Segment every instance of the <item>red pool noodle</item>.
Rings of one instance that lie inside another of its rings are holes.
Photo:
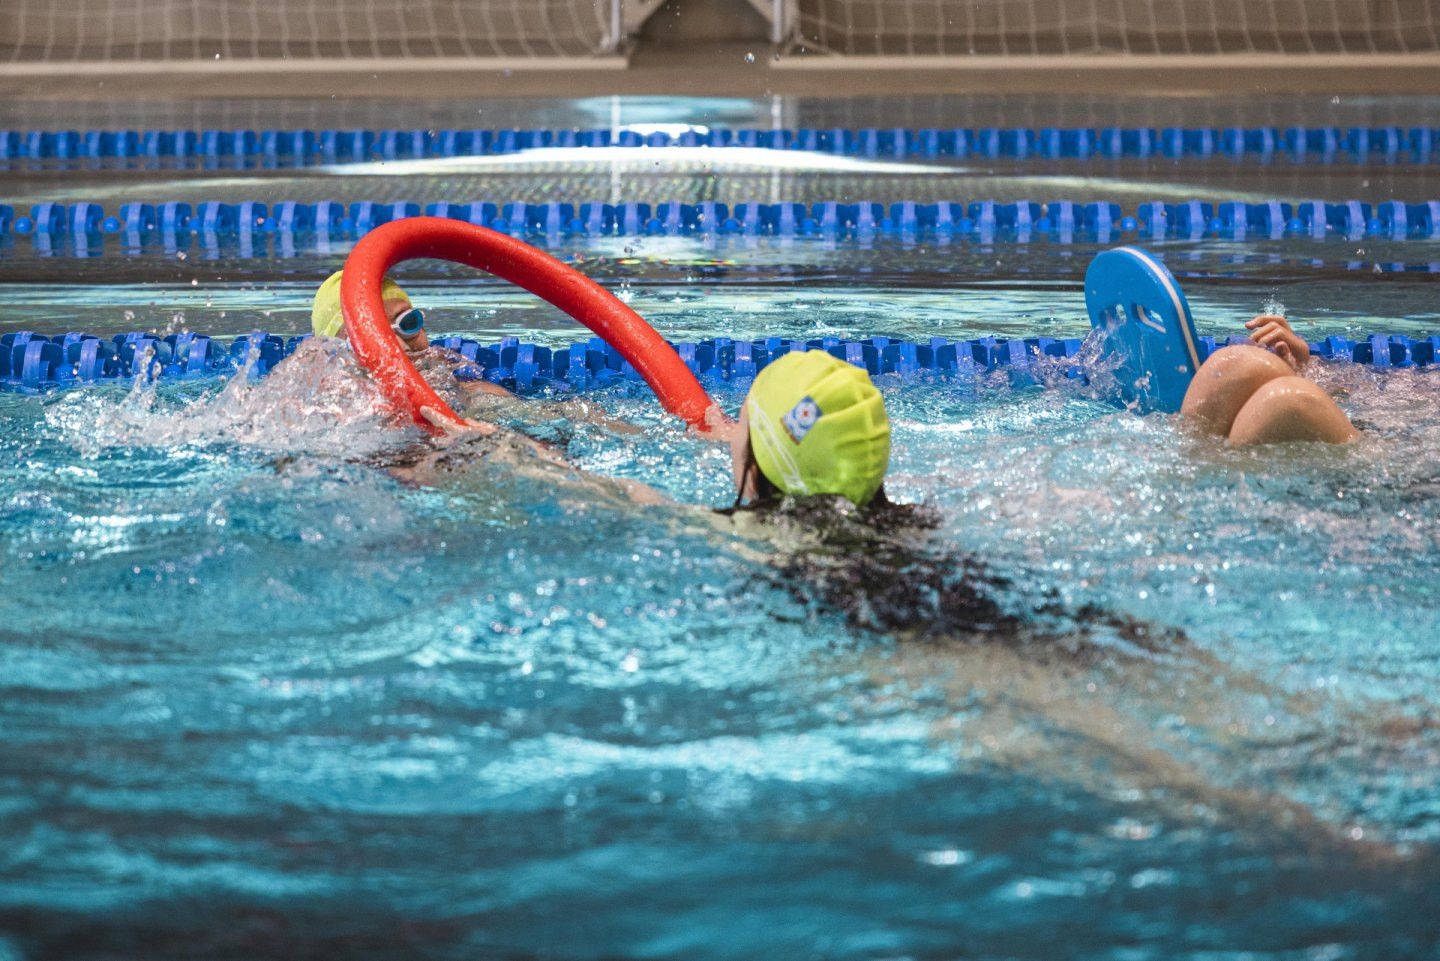
[[[526,243],[487,228],[445,218],[417,217],[390,222],[373,230],[357,243],[345,263],[341,284],[341,301],[347,335],[359,362],[371,372],[387,400],[426,426],[418,408],[429,406],[458,425],[464,422],[418,374],[391,328],[381,297],[382,279],[393,265],[409,259],[441,259],[467,264],[505,279],[547,300],[593,331],[616,349],[652,387],[664,408],[699,430],[708,431],[705,414],[714,403],[676,353],[644,319],[594,281]]]

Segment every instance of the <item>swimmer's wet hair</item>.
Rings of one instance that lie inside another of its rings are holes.
[[[939,514],[925,505],[894,504],[880,492],[868,505],[858,508],[841,495],[762,498],[750,505],[722,510],[727,515],[742,511],[778,526],[795,528],[806,536],[806,549],[785,556],[764,577],[817,615],[825,611],[841,613],[853,626],[869,631],[955,637],[980,633],[1013,634],[1025,621],[1007,610],[998,599],[1008,582],[971,557],[935,550],[926,534],[939,525]]]
[[[741,509],[778,526],[793,526],[807,534],[805,549],[783,557],[763,579],[789,595],[815,617],[838,612],[856,629],[898,636],[908,643],[997,643],[1034,647],[1036,657],[1083,664],[1117,653],[1158,653],[1175,649],[1187,640],[1181,630],[1146,623],[1093,605],[1070,608],[1044,582],[1021,571],[1007,576],[974,556],[937,542],[929,533],[940,525],[939,513],[927,505],[895,504],[882,497],[859,509],[839,495],[771,498]]]

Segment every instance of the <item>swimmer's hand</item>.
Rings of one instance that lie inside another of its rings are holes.
[[[428,406],[421,406],[418,411],[426,421],[443,432],[446,437],[457,437],[472,433],[487,435],[495,433],[498,429],[495,425],[487,422],[466,418],[463,424],[458,424],[442,415],[438,410]]]
[[[729,443],[739,429],[739,422],[728,417],[718,404],[713,404],[704,411],[703,420],[702,437],[720,443]]]
[[[1285,318],[1275,315],[1259,315],[1247,322],[1245,326],[1250,332],[1250,340],[1258,346],[1271,349],[1297,371],[1305,366],[1310,358],[1310,352],[1307,342],[1293,331]]]

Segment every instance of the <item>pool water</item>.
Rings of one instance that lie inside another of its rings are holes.
[[[1315,375],[1364,431],[1355,446],[1232,450],[1165,417],[1127,414],[1059,367],[1039,385],[928,376],[879,378],[895,428],[891,496],[928,505],[932,528],[896,533],[906,562],[876,576],[812,531],[855,524],[842,516],[722,517],[732,496],[728,453],[663,416],[647,391],[624,383],[575,396],[548,390],[484,413],[560,445],[586,476],[491,460],[414,483],[400,470],[424,439],[371,413],[372,389],[342,345],[312,343],[272,375],[0,397],[0,958],[371,958],[1300,959],[1429,958],[1440,948],[1440,728],[1440,429],[1435,371],[1321,364]],[[627,257],[599,243],[569,251],[668,336],[1084,334],[1083,251],[1039,246],[941,252],[803,242],[678,251],[644,242]],[[209,263],[151,258],[36,258],[0,253],[7,329],[303,331],[325,257]],[[1435,331],[1435,283],[1427,271],[1354,271],[1287,240],[1268,264],[1250,244],[1161,247],[1184,283],[1202,333],[1225,334],[1277,296],[1304,334]],[[546,307],[450,268],[420,265],[411,286],[443,333],[568,343],[575,328]],[[1006,630],[967,629],[933,585],[973,588],[1022,621]],[[638,506],[605,476],[644,482],[668,502]],[[1399,245],[1392,258],[1418,266],[1432,260],[1424,243]],[[745,385],[715,384],[715,397],[733,412]]]

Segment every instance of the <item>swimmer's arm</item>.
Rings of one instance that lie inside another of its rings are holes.
[[[576,399],[553,405],[561,417],[573,423],[581,422],[592,424],[619,434],[640,434],[642,429],[628,422],[608,417],[595,405],[589,402]],[[481,394],[512,399],[516,399],[517,395],[500,385],[481,379],[458,379],[459,387],[469,395]]]
[[[1293,331],[1285,318],[1277,315],[1259,315],[1244,324],[1250,332],[1250,340],[1258,346],[1274,350],[1276,354],[1286,361],[1297,371],[1304,367],[1310,359],[1310,352],[1307,342]]]
[[[634,424],[609,417],[591,402],[575,399],[561,404],[567,418],[573,422],[584,421],[620,434],[642,434],[643,430]],[[705,411],[704,420],[705,428],[697,433],[700,439],[729,444],[731,432],[737,429],[737,423],[726,416],[718,405],[713,405]]]
[[[610,484],[632,502],[639,505],[652,505],[673,503],[668,497],[656,489],[637,481],[629,479],[604,477],[578,470],[551,447],[516,433],[516,438],[532,449],[536,455],[568,470],[578,479],[589,479],[590,483],[603,483]],[[436,409],[423,405],[418,411],[425,420],[443,432],[447,439],[461,438],[470,433],[492,434],[500,429],[494,424],[465,417],[463,424],[458,424],[446,418]]]
[[[516,396],[514,393],[499,385],[482,379],[478,380],[458,379],[459,387],[468,394],[479,393],[512,398]]]
[[[576,398],[560,402],[557,406],[560,416],[571,423],[587,423],[610,431],[617,434],[637,435],[644,432],[641,428],[630,422],[609,417],[600,407],[592,402]]]
[[[609,478],[634,504],[646,506],[663,505],[675,505],[674,501],[657,489],[636,480],[624,478]]]

